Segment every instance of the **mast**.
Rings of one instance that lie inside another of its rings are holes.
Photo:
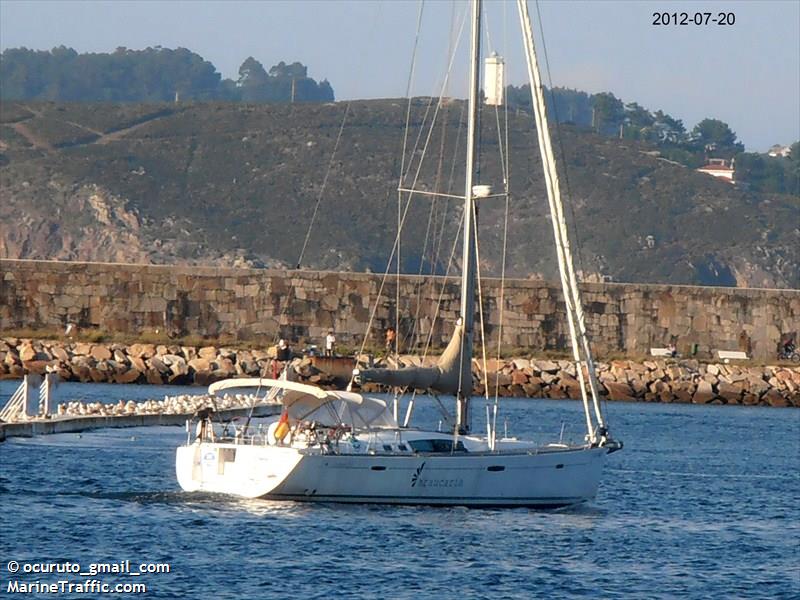
[[[528,68],[540,153],[544,169],[550,212],[556,247],[560,277],[564,296],[574,360],[580,385],[586,421],[588,439],[593,443],[603,443],[607,441],[605,424],[599,404],[596,375],[588,341],[583,310],[573,264],[560,194],[560,185],[550,138],[543,91],[526,0],[517,0]],[[598,431],[595,430],[586,390],[583,368],[585,364]]]
[[[468,126],[464,212],[461,297],[460,315],[463,327],[460,350],[460,373],[457,400],[456,428],[458,433],[468,433],[470,429],[469,402],[472,389],[472,349],[474,334],[475,290],[476,258],[475,245],[475,219],[473,190],[476,158],[477,154],[477,135],[480,65],[481,0],[473,0],[472,7],[471,63],[468,108]]]

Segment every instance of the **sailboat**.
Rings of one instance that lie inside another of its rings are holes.
[[[472,0],[471,58],[463,222],[463,242],[460,316],[447,348],[434,366],[397,369],[363,369],[354,371],[354,380],[452,394],[457,400],[452,431],[430,431],[398,424],[397,413],[384,399],[350,391],[332,391],[283,379],[237,379],[218,382],[208,388],[213,395],[243,389],[269,390],[268,398],[283,405],[281,419],[253,432],[246,426],[231,436],[218,434],[209,418],[202,418],[194,431],[187,426],[187,442],[176,450],[176,471],[182,489],[278,500],[325,502],[554,508],[586,502],[596,496],[607,455],[622,448],[622,443],[611,436],[599,403],[598,386],[570,249],[528,9],[525,0],[517,0],[560,274],[576,372],[581,388],[587,435],[581,443],[539,443],[496,435],[497,408],[484,436],[471,432],[472,357],[474,332],[476,264],[475,201],[487,195],[487,186],[475,181],[480,64],[481,0]]]

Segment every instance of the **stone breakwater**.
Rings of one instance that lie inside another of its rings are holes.
[[[789,406],[800,407],[800,368],[777,366],[750,367],[727,364],[706,364],[693,360],[658,360],[639,362],[622,360],[595,364],[602,394],[612,401],[628,401],[678,403]],[[500,396],[564,398],[579,399],[581,392],[575,365],[567,361],[514,359],[510,361],[488,365],[488,388],[492,395],[497,384]],[[479,373],[481,381],[475,381],[475,393],[483,394],[486,382]]]
[[[68,343],[53,341],[6,338],[0,341],[0,378],[21,378],[25,373],[53,371],[66,381],[117,383],[186,384],[206,385],[218,380],[236,377],[272,376],[273,360],[270,351],[172,345]],[[786,406],[800,406],[800,367],[778,366],[742,366],[730,364],[707,364],[694,360],[616,361],[596,364],[602,393],[611,401],[675,402],[689,403]],[[496,387],[501,396],[544,398],[580,398],[580,386],[574,364],[564,361],[518,358],[509,360],[489,360],[486,378],[478,361],[473,364],[473,389],[475,395],[483,395],[487,383],[492,396]],[[335,384],[334,376],[315,367],[311,358],[296,358],[291,364],[299,379],[325,387]],[[420,358],[408,356],[399,360],[404,366],[420,364]],[[365,386],[365,391],[376,391],[375,387]],[[127,404],[115,410],[128,410]]]
[[[332,328],[340,344],[359,347],[371,322],[367,343],[382,347],[384,331],[392,325],[403,339],[409,336],[430,339],[433,348],[446,346],[461,310],[458,278],[405,276],[383,280],[381,274],[60,262],[0,259],[0,331],[23,330],[62,331],[72,322],[82,331],[131,336],[158,332],[176,337],[195,336],[253,347],[274,342],[279,337],[318,345]],[[610,283],[582,283],[581,287],[588,331],[597,355],[646,356],[652,348],[675,344],[679,352],[711,359],[720,350],[742,350],[761,362],[773,360],[782,338],[796,337],[800,328],[800,290],[777,290]],[[569,331],[560,284],[553,281],[506,279],[501,293],[501,280],[484,278],[481,285],[483,318],[489,340],[502,333],[502,348],[525,348],[532,353],[569,351]]]

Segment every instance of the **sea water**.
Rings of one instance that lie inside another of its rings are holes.
[[[12,585],[39,585],[32,597],[103,597],[98,585],[145,584],[141,598],[590,598],[800,598],[800,410],[776,408],[613,403],[606,408],[613,434],[625,442],[624,450],[611,455],[595,502],[556,511],[371,506],[274,502],[181,492],[174,474],[174,451],[187,435],[181,427],[149,427],[10,439],[0,447],[0,595]],[[580,403],[548,400],[502,400],[498,432],[543,440],[582,438]],[[199,388],[155,388],[144,386],[68,384],[61,387],[62,398],[113,401],[201,392]],[[423,425],[437,426],[442,417],[433,399],[419,398],[415,415]],[[61,581],[87,585],[64,593],[42,593],[42,586]],[[484,428],[483,400],[477,400],[473,416],[475,429]],[[0,402],[9,397],[16,384],[0,381]],[[62,572],[77,564],[85,575]]]

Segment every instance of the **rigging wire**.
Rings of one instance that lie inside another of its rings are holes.
[[[397,235],[396,282],[395,305],[395,354],[399,354],[400,308],[401,235],[402,231],[402,194],[399,190],[402,186],[406,176],[405,165],[409,131],[412,101],[411,91],[416,67],[416,59],[424,10],[425,0],[420,0],[417,19],[417,25],[412,53],[412,57],[406,89],[407,102],[406,119],[403,141],[400,175],[397,198]],[[411,160],[419,144],[420,136],[430,108],[429,102],[412,153]]]
[[[455,56],[455,51],[466,21],[466,10],[457,36],[455,32],[455,4],[452,5],[451,32],[446,61],[447,67],[438,98],[431,96],[428,101],[413,148],[408,158],[408,170],[405,169],[408,133],[409,135],[412,100],[411,89],[413,84],[412,75],[415,70],[416,52],[421,24],[424,0],[421,0],[421,4],[417,24],[418,28],[412,60],[412,67],[407,86],[406,93],[408,100],[403,150],[403,160],[398,190],[398,235],[402,235],[401,216],[402,188],[413,166],[413,158],[416,154],[424,132],[428,131],[424,148],[426,149],[432,135],[448,84]],[[395,354],[399,354],[401,339],[399,334],[400,312],[400,282],[401,264],[400,241],[398,241],[398,249],[396,263],[395,326],[397,330],[395,338]],[[414,180],[410,188],[414,190],[422,167],[426,152],[425,149],[419,159],[417,171]],[[437,100],[436,107],[429,125],[428,118],[435,99]],[[403,343],[407,342],[409,336],[413,336],[414,325],[412,331],[406,333],[403,339]],[[424,265],[424,261],[420,266],[420,274]],[[408,201],[411,201],[412,193],[410,192]]]
[[[421,310],[422,289],[425,283],[432,289],[433,285],[433,279],[422,277],[424,269],[429,239],[431,240],[430,249],[430,275],[434,275],[438,264],[444,227],[450,202],[440,202],[438,197],[434,196],[431,200],[423,247],[420,257],[416,295],[416,309],[411,331],[404,337],[404,345],[408,348],[408,341],[411,340],[414,348],[418,348],[420,341],[419,317]],[[444,160],[450,111],[450,104],[446,103],[442,122],[442,134],[440,140],[439,155],[433,189],[437,192],[442,191],[442,178],[444,166]],[[457,33],[456,2],[451,2],[451,23],[446,54],[446,65],[452,60],[457,40]],[[462,123],[459,117],[455,151],[451,166],[448,186],[445,192],[450,194],[452,183],[452,175],[456,158]],[[444,205],[442,217],[442,229],[437,241],[438,221],[438,207]],[[447,91],[446,85],[442,90],[441,102]],[[463,116],[463,104],[460,116]]]
[[[539,0],[535,1],[541,42],[548,81],[550,94],[554,115],[556,136],[561,156],[562,170],[565,186],[566,196],[571,218],[579,271],[585,274],[582,256],[582,247],[569,180],[566,157],[557,106],[553,89],[552,79],[543,27],[543,22],[540,9]],[[606,396],[602,396],[603,410],[606,426],[610,426],[608,415],[608,406]],[[592,347],[592,339],[586,334],[586,342],[591,353]],[[586,364],[587,378],[592,376]]]
[[[366,332],[361,347],[359,354],[363,353],[377,310],[378,300],[381,296],[393,261],[397,251],[399,243],[400,232],[406,221],[413,197],[413,191],[408,193],[408,200],[406,203],[401,220],[401,226],[395,239],[389,260],[380,285],[375,304],[371,313]],[[434,129],[430,127],[422,151],[414,178],[410,189],[415,189],[420,176],[422,167],[432,136]],[[451,59],[449,66],[444,78],[442,89],[445,89],[452,71],[454,61]],[[436,104],[436,108],[434,112],[432,123],[435,123],[439,110],[442,104],[441,99],[442,94],[440,92],[440,101]],[[464,18],[462,22],[458,37],[459,41],[467,18]],[[350,383],[352,386],[353,378],[351,375]]]
[[[412,52],[412,58],[406,88],[406,95],[408,98],[406,116],[406,120],[401,157],[400,178],[400,188],[405,178],[405,165],[412,101],[410,91],[412,87],[413,79],[416,67],[416,58],[420,35],[425,0],[420,0],[418,11],[416,31]]]
[[[583,274],[584,266],[582,256],[582,247],[574,207],[574,203],[569,181],[567,166],[566,155],[563,143],[563,137],[561,133],[561,124],[554,92],[545,38],[544,36],[543,25],[540,9],[539,0],[535,1],[540,36],[548,82],[548,88],[555,124],[555,131],[561,157],[561,162],[563,166],[561,170],[564,180],[565,194],[570,213],[577,257],[578,267]]]
[[[333,150],[330,157],[323,180],[320,191],[317,198],[309,225],[296,264],[296,269],[300,269],[310,240],[311,235],[322,200],[324,196],[328,181],[336,155],[352,104],[350,99],[346,105]],[[290,285],[286,301],[282,309],[278,315],[278,327],[275,338],[276,342],[281,335],[280,322],[282,318],[286,313],[291,302],[289,296],[294,290],[294,286]],[[376,20],[381,11],[380,4],[378,4],[378,9],[375,16]],[[377,31],[377,27],[373,27],[373,33]]]
[[[373,310],[367,325],[367,330],[361,345],[361,350],[359,353],[363,352],[374,320],[378,305],[377,300],[382,295],[390,269],[398,248],[399,242],[400,234],[405,224],[414,194],[413,191],[408,193],[408,197],[402,217],[399,229],[395,238],[391,254],[387,263]],[[421,173],[424,160],[427,154],[433,132],[433,127],[430,127],[423,146],[416,172],[410,189],[415,189]],[[454,51],[442,84],[442,90],[446,89],[446,87],[453,69],[453,65],[455,57]],[[436,109],[433,116],[432,123],[436,123],[436,118],[442,105],[441,99],[444,93],[439,93],[439,100],[436,104]],[[465,12],[458,35],[459,41],[463,32],[467,13]]]
[[[505,197],[502,254],[501,263],[501,276],[499,306],[499,319],[497,345],[497,365],[500,362],[504,319],[505,315],[505,285],[507,258],[507,250],[510,204],[510,157],[508,115],[508,99],[504,103],[504,141],[501,147],[505,146],[505,160],[503,164],[504,169],[503,173]],[[496,423],[499,400],[499,377],[495,376],[494,405],[491,433],[492,437],[491,444],[493,450],[496,434]],[[504,53],[507,52],[507,25],[506,4],[503,3],[503,39]]]
[[[454,261],[455,254],[459,244],[458,243],[461,237],[461,230],[463,223],[464,216],[462,211],[459,221],[444,276],[441,277],[442,285],[440,291],[431,321],[431,325],[423,351],[421,360],[423,365],[428,354],[433,339],[434,326],[438,318],[447,284],[447,280],[449,273]],[[417,394],[415,389],[411,399],[412,404]],[[406,423],[411,415],[407,414]]]
[[[307,230],[303,245],[296,265],[296,269],[300,269],[310,238],[322,199],[323,199],[327,184],[334,162],[334,161],[351,106],[351,101],[348,100],[338,132],[333,151],[329,160],[323,180],[321,188],[316,201],[312,215],[311,221]]]
[[[502,132],[498,108],[495,104],[495,120],[497,129],[498,143],[504,190],[503,195],[505,199],[501,267],[501,276],[499,306],[499,323],[497,347],[497,360],[499,365],[502,337],[502,327],[504,315],[504,295],[507,249],[507,240],[509,213],[509,159],[508,138],[507,103],[505,103],[505,137]],[[499,378],[495,376],[495,404],[499,401]],[[488,400],[488,373],[486,377],[487,398]]]
[[[484,392],[487,402],[489,398],[488,372],[487,365],[486,338],[484,316],[482,282],[478,239],[475,233],[476,273],[476,277],[478,292],[478,297],[479,317],[481,336],[482,362],[484,381]],[[473,202],[473,217],[477,218],[477,208]]]

